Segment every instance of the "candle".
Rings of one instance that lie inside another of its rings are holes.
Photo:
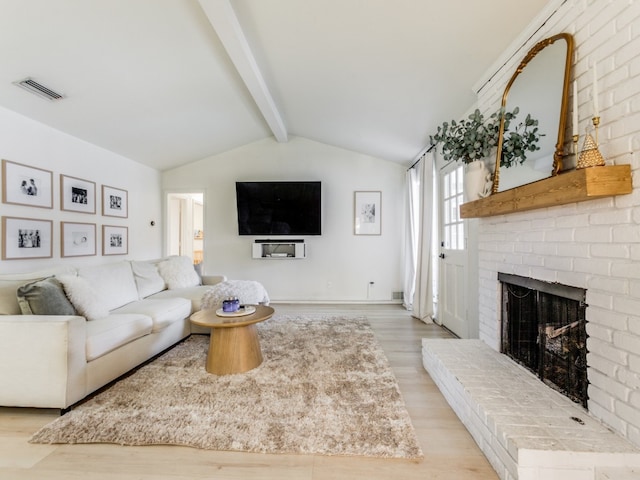
[[[598,93],[597,76],[597,65],[594,61],[592,70],[593,74],[593,107],[594,111],[593,113],[594,117],[599,117]]]
[[[572,121],[573,135],[575,136],[579,135],[578,130],[578,94],[577,81],[574,80],[573,85],[573,123]]]

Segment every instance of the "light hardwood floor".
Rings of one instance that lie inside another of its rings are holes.
[[[465,479],[496,480],[497,476],[471,437],[450,408],[422,366],[420,351],[420,339],[450,337],[448,333],[436,325],[427,325],[414,319],[399,305],[291,305],[275,304],[277,313],[310,312],[367,316],[394,370],[425,456],[422,461],[305,455],[273,455],[210,451],[170,446],[130,447],[111,445],[32,445],[26,441],[36,430],[56,417],[56,412],[31,409],[0,408],[0,480],[190,480],[213,479],[245,480],[254,479],[269,480],[410,479],[455,480]]]

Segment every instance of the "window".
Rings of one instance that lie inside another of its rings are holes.
[[[464,224],[459,215],[459,207],[463,202],[463,166],[459,166],[450,172],[444,175],[443,182],[443,201],[443,247],[452,250],[464,250]]]

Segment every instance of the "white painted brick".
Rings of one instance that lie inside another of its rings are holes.
[[[590,385],[607,393],[617,399],[625,401],[627,400],[630,393],[629,388],[624,387],[620,382],[613,378],[606,376],[595,370],[589,372],[589,379],[591,383]]]
[[[615,406],[615,411],[617,416],[622,420],[627,422],[632,425],[636,427],[640,427],[640,418],[638,415],[638,410],[632,407],[627,403],[620,401],[616,401]]]
[[[613,227],[613,242],[635,243],[640,242],[640,226],[636,225],[622,225]]]
[[[619,332],[614,333],[613,345],[627,352],[640,352],[640,336],[627,333]]]
[[[587,345],[588,351],[595,355],[598,355],[620,365],[627,365],[629,353],[614,347],[613,345],[595,338],[587,338]]]
[[[574,259],[567,257],[546,257],[544,261],[544,266],[547,268],[558,271],[573,271],[573,265]]]
[[[611,274],[616,277],[635,279],[640,279],[640,263],[636,262],[619,262],[611,265]]]
[[[628,323],[628,329],[629,333],[634,334],[640,336],[640,318],[635,316],[629,316]]]
[[[600,225],[598,226],[592,226],[581,228],[576,228],[574,238],[576,242],[601,243],[607,243],[612,241],[612,227],[607,225]]]
[[[590,305],[586,310],[586,318],[588,322],[594,323],[616,330],[624,331],[628,329],[628,321],[629,317],[627,315],[607,309],[600,308]]]
[[[590,224],[593,225],[612,225],[625,224],[631,222],[631,215],[629,210],[625,209],[611,212],[600,212],[594,213],[589,216]]]
[[[588,276],[584,273],[572,272],[557,272],[556,280],[560,283],[565,285],[574,286],[580,288],[584,288],[584,285],[586,285]]]
[[[622,296],[614,298],[614,306],[615,310],[624,314],[625,313],[632,315],[638,314],[640,311],[640,299],[635,299],[628,296]]]
[[[600,276],[594,276],[589,278],[586,288],[598,290],[605,292],[614,293],[623,295],[629,293],[630,289],[628,280],[624,278],[619,278]]]
[[[556,242],[569,242],[574,241],[574,235],[575,229],[571,228],[561,228],[553,230],[545,231],[544,238],[545,241]]]
[[[533,243],[533,253],[540,255],[552,255],[554,256],[558,254],[559,244],[554,243],[550,242],[545,242],[541,243]],[[573,244],[568,244],[569,248],[573,247]],[[640,258],[640,246],[639,248],[638,254]]]
[[[591,246],[585,243],[581,244],[571,244],[561,243],[557,245],[557,255],[562,256],[573,257],[577,257],[588,258],[590,255],[590,250]]]
[[[576,258],[573,265],[575,271],[593,274],[594,275],[600,275],[605,276],[610,275],[611,261],[607,259],[588,259]]]
[[[613,330],[589,322],[586,326],[586,330],[588,334],[592,337],[605,341],[609,343],[613,340]]]
[[[590,254],[595,257],[618,258],[626,259],[630,257],[630,250],[628,245],[624,244],[603,244],[600,243],[596,244],[590,244]]]
[[[587,353],[587,361],[590,369],[593,369],[598,371],[604,375],[611,377],[615,377],[617,375],[617,371],[622,367],[616,363],[597,355],[591,353]]]

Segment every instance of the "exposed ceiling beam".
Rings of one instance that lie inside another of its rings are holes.
[[[213,27],[241,77],[278,142],[287,142],[288,138],[287,130],[259,69],[245,36],[229,0],[198,0],[209,21]]]

